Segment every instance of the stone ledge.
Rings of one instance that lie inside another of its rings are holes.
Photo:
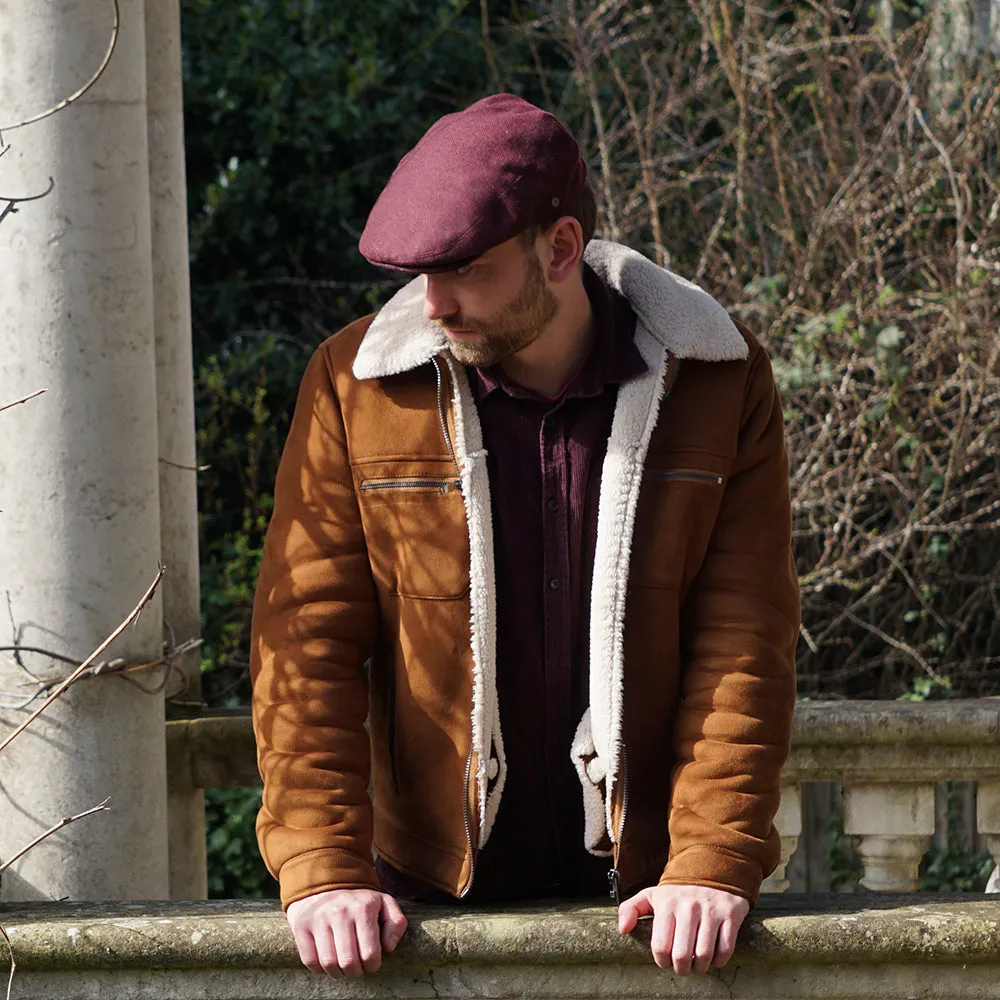
[[[20,973],[143,970],[274,970],[299,968],[294,942],[276,902],[252,901],[9,904],[0,907],[0,919],[11,937]],[[929,966],[1000,966],[1000,899],[975,895],[920,894],[903,896],[798,896],[764,897],[741,933],[735,962],[742,965],[795,966],[868,966],[886,964]],[[650,965],[647,921],[638,935],[624,938],[618,935],[612,909],[604,905],[561,907],[553,905],[475,911],[408,905],[409,931],[385,968],[469,966],[573,967]]]
[[[835,746],[875,745],[936,746],[979,746],[987,744],[1000,749],[1000,698],[983,698],[914,703],[870,700],[818,701],[801,700],[796,704],[792,738],[793,747],[822,745]]]

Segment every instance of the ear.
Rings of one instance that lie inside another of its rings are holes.
[[[583,255],[584,245],[582,230],[579,221],[570,216],[563,216],[556,221],[542,237],[547,245],[549,261],[548,266],[548,277],[550,282],[556,284],[568,280],[574,273]]]

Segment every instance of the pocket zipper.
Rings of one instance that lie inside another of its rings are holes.
[[[661,471],[647,470],[646,474],[653,478],[671,480],[686,480],[707,483],[720,486],[724,485],[724,476],[715,473],[693,470],[665,470]]]
[[[386,489],[435,489],[444,495],[454,490],[461,490],[461,481],[457,479],[423,478],[414,477],[368,479],[362,481],[360,488],[362,492]]]

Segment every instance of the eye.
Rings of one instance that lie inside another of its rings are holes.
[[[468,264],[462,266],[455,269],[455,274],[459,276],[464,276],[470,273],[472,269],[472,264]]]

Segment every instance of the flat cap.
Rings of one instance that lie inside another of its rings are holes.
[[[370,213],[358,247],[365,258],[377,266],[418,273],[445,271],[465,265],[490,248],[535,225],[550,223],[573,204],[585,187],[586,171],[576,140],[557,118],[514,95],[502,94],[484,98],[466,109],[440,118],[397,166]]]

